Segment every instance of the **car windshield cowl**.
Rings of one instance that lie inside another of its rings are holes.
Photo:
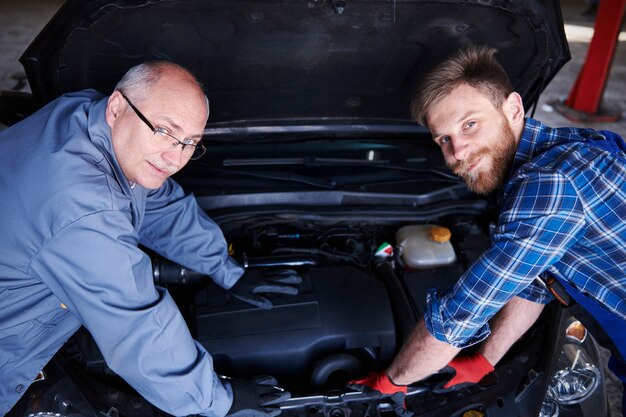
[[[204,131],[204,140],[210,142],[240,142],[250,140],[272,140],[291,141],[314,137],[343,137],[348,138],[369,136],[370,137],[378,137],[383,136],[401,138],[413,138],[417,135],[429,134],[427,128],[410,121],[393,119],[337,119],[325,118],[323,119],[297,120],[242,120],[234,122],[209,124]]]

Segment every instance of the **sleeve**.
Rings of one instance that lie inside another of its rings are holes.
[[[218,225],[201,210],[192,194],[186,196],[181,188],[173,179],[168,179],[162,187],[149,193],[147,197],[145,216],[140,232],[140,242],[146,246],[169,259],[195,271],[208,275],[219,285],[228,289],[242,276],[244,269],[228,255],[228,247],[225,239]]]
[[[460,348],[466,347],[479,342],[488,336],[490,331],[487,322],[516,294],[530,300],[543,303],[550,301],[549,294],[533,281],[543,272],[560,259],[570,246],[580,238],[584,230],[585,222],[583,207],[575,189],[567,178],[558,173],[538,172],[512,182],[491,245],[464,274],[449,292],[434,291],[429,294],[425,318],[426,326],[434,337]]]
[[[519,293],[515,295],[526,300],[538,303],[545,304],[549,303],[550,301],[554,300],[554,296],[548,291],[544,282],[541,277],[537,277],[526,287]]]
[[[212,359],[205,349],[193,339],[175,303],[165,290],[155,288],[153,284],[150,259],[137,247],[138,237],[127,216],[117,210],[84,216],[57,233],[38,253],[30,265],[30,273],[39,277],[91,333],[111,369],[123,378],[144,397],[156,406],[173,415],[201,414],[212,417],[223,417],[232,404],[232,393],[220,382],[213,369]]]

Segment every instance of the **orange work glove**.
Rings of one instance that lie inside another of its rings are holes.
[[[383,394],[393,394],[398,392],[407,393],[407,385],[397,385],[392,382],[385,371],[378,373],[370,373],[367,377],[360,379],[352,380],[348,382],[347,386],[361,392],[367,392],[368,389],[378,391]]]
[[[472,354],[459,356],[450,361],[447,366],[455,372],[455,376],[446,383],[443,387],[445,389],[454,389],[479,382],[484,376],[494,371],[494,368],[481,353],[476,352]]]
[[[370,373],[367,377],[360,379],[352,380],[347,383],[348,387],[364,393],[374,393],[378,396],[386,395],[390,395],[391,404],[395,412],[398,417],[413,417],[414,413],[406,408],[405,399],[407,392],[407,385],[395,385],[389,378],[385,370],[379,373]]]

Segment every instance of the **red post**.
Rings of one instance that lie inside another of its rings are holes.
[[[577,79],[568,97],[565,101],[565,106],[574,111],[569,113],[566,109],[562,109],[565,117],[577,121],[583,120],[590,121],[616,121],[619,117],[619,111],[617,115],[600,114],[600,105],[605,88],[615,52],[626,6],[626,0],[600,0],[596,16],[593,35],[587,53],[585,61]]]

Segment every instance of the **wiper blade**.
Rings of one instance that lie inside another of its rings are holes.
[[[446,171],[430,168],[419,168],[393,163],[387,160],[373,160],[361,159],[339,158],[298,157],[297,157],[295,158],[249,158],[227,159],[223,160],[223,166],[232,167],[269,166],[299,166],[312,167],[335,166],[351,166],[368,167],[425,174],[436,175],[456,182],[461,180],[458,177]]]
[[[257,178],[300,183],[326,189],[332,189],[336,187],[336,181],[333,179],[324,179],[301,175],[288,172],[284,173],[280,172],[250,171],[236,170],[232,170],[212,169],[212,170],[224,173],[233,174]]]

